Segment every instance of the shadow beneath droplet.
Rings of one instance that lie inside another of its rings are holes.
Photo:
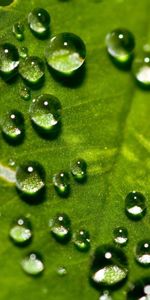
[[[45,40],[50,38],[51,34],[50,26],[43,34],[39,34],[33,31],[32,32],[32,28],[31,30],[32,34],[38,39],[41,40]]]
[[[64,86],[72,88],[75,88],[81,86],[83,84],[86,74],[86,65],[85,62],[82,66],[71,75],[66,76],[63,74],[57,71],[52,68],[47,64],[49,72],[50,72],[54,79],[60,83]]]
[[[18,77],[19,73],[18,75],[18,69],[15,70],[15,71],[8,74],[4,74],[4,73],[0,71],[0,76],[2,79],[4,81],[8,84],[10,85],[16,83],[17,79],[18,81],[19,75]]]
[[[14,243],[13,244],[17,246],[17,247],[21,249],[30,245],[32,242],[33,237],[31,236],[32,237],[28,240],[23,242],[20,242],[20,243],[16,241],[10,236],[9,237],[10,241]]]
[[[130,59],[126,62],[120,62],[118,61],[108,53],[108,56],[109,58],[116,67],[122,71],[126,71],[127,72],[131,70],[132,63],[134,58],[134,54],[131,55]]]
[[[87,183],[88,177],[86,174],[83,178],[77,178],[73,176],[75,175],[72,175],[75,181],[79,184],[83,184]]]
[[[146,85],[141,82],[139,82],[135,77],[135,82],[138,87],[139,88],[144,91],[147,92],[149,92],[150,90],[150,85]]]
[[[25,132],[23,129],[21,136],[20,136],[17,138],[12,138],[8,137],[2,130],[2,135],[4,139],[9,145],[14,147],[18,146],[23,143],[23,142],[25,139]]]
[[[102,283],[99,284],[95,282],[89,277],[89,282],[91,286],[95,288],[95,289],[99,291],[103,291],[103,292],[107,290],[108,289],[111,291],[115,291],[116,289],[120,289],[126,282],[128,278],[128,276],[121,281],[122,282],[117,283],[112,286],[109,285],[109,287],[106,283],[106,285]]]
[[[45,75],[43,75],[43,76],[38,82],[34,83],[32,83],[28,81],[25,79],[20,75],[20,76],[22,79],[25,85],[29,87],[30,89],[34,90],[38,90],[42,88],[45,82]]]
[[[60,120],[51,131],[47,131],[42,128],[41,128],[35,124],[35,123],[31,121],[32,126],[39,136],[40,137],[45,139],[46,140],[53,140],[57,138],[59,138],[57,137],[61,134],[62,128],[62,123]]]
[[[37,193],[35,194],[37,195],[27,195],[23,193],[16,187],[16,189],[20,198],[25,202],[33,206],[39,205],[40,204],[46,201],[46,188],[44,187]]]
[[[60,198],[61,197],[63,199],[67,199],[70,195],[71,194],[71,190],[70,186],[68,186],[65,192],[61,192],[56,186],[54,187],[56,191]]]
[[[137,222],[141,220],[146,214],[147,209],[145,207],[145,210],[139,215],[131,215],[130,212],[129,214],[127,210],[125,210],[126,216],[133,221]]]

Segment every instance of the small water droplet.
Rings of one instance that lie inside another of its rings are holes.
[[[87,165],[85,161],[85,160],[79,158],[79,159],[76,160],[72,162],[71,167],[71,172],[75,180],[79,182],[84,182],[86,180],[87,176]]]
[[[109,288],[114,287],[112,288],[117,288],[119,284],[123,282],[126,278],[128,273],[127,260],[127,259],[124,253],[120,248],[115,248],[117,247],[109,245],[105,245],[97,248],[94,254],[94,256],[91,267],[90,277],[91,281],[95,287],[100,288],[106,287]]]
[[[45,184],[45,173],[42,167],[39,163],[31,161],[27,162],[26,162],[18,167],[16,171],[16,186],[20,192],[21,191],[24,194],[28,196],[34,196],[38,194],[44,188]]]
[[[57,214],[54,219],[50,220],[49,224],[50,228],[50,230],[54,238],[58,241],[62,243],[65,243],[69,241],[71,237],[71,222],[69,218],[66,214],[62,213],[63,214]]]
[[[140,265],[145,266],[145,267],[150,266],[150,240],[145,240],[138,242],[135,253],[135,256],[136,260]]]
[[[50,16],[48,12],[45,9],[41,8],[36,8],[30,12],[28,16],[28,22],[29,26],[33,33],[37,35],[38,36],[44,36],[48,34],[49,30],[50,20]]]
[[[24,136],[24,119],[22,113],[16,110],[13,110],[9,112],[3,117],[2,124],[2,132],[4,136],[5,139],[9,142],[21,142]]]
[[[40,132],[44,134],[49,134],[57,132],[59,128],[60,123],[61,107],[60,101],[55,97],[52,95],[47,94],[43,94],[38,97],[31,103],[30,107],[30,111],[31,119],[36,129]]]
[[[0,45],[0,72],[5,75],[14,75],[14,74],[16,71],[19,64],[19,56],[17,48],[13,45],[9,43],[5,43]]]
[[[15,161],[13,159],[9,159],[8,162],[9,166],[13,166],[11,167],[15,166]]]
[[[143,194],[139,192],[133,191],[128,194],[125,200],[125,208],[127,216],[132,219],[137,220],[141,219],[145,214],[146,210],[145,198]]]
[[[20,62],[19,72],[22,77],[30,84],[37,84],[41,82],[41,81],[44,77],[44,64],[42,60],[39,57],[33,56],[29,57],[27,57]]]
[[[72,33],[62,33],[55,36],[51,39],[47,48],[46,49],[45,54],[47,61],[48,65],[55,71],[62,74],[67,76],[71,75],[76,71],[83,65],[85,61],[86,51],[85,46],[83,42],[79,37]]]
[[[30,275],[36,276],[41,274],[44,270],[44,264],[42,258],[40,254],[36,252],[31,252],[26,256],[25,256],[23,260],[22,259],[21,264],[22,268],[25,272],[26,273]]]
[[[62,171],[60,172],[59,173],[54,175],[53,178],[53,183],[55,188],[57,192],[60,196],[64,196],[64,197],[68,196],[70,190],[69,175],[67,172]]]
[[[126,65],[131,62],[133,55],[133,51],[135,46],[135,42],[134,37],[132,33],[126,29],[117,29],[107,34],[106,38],[106,42],[107,50],[110,56],[113,58],[114,62],[120,63],[118,64],[120,65]]]
[[[114,240],[115,243],[121,246],[125,246],[127,244],[128,240],[128,232],[126,228],[122,227],[119,227],[115,228],[113,232]]]
[[[16,38],[21,41],[24,39],[24,25],[22,23],[18,22],[14,24],[13,27],[13,32]]]
[[[74,244],[75,246],[79,251],[86,252],[90,249],[90,236],[89,232],[83,229],[80,230],[74,234],[73,239]]]
[[[132,285],[130,289],[127,294],[127,298],[125,299],[130,300],[149,300],[150,298],[150,279],[149,277],[147,278],[142,278],[133,284]]]
[[[9,235],[11,239],[15,244],[23,246],[28,244],[29,240],[30,242],[32,237],[32,232],[31,225],[28,219],[23,217],[19,217],[14,223],[13,221],[13,225],[12,225],[10,230]]]
[[[59,268],[58,266],[57,272],[59,276],[65,276],[67,273],[67,271],[65,267],[61,266]]]
[[[21,47],[17,50],[19,51],[19,56],[22,58],[26,58],[28,55],[28,48],[26,47]]]
[[[25,86],[24,86],[20,88],[20,97],[25,100],[29,100],[31,96],[31,92],[29,88]]]
[[[107,291],[103,291],[105,292],[102,292],[99,298],[99,300],[112,300],[112,297],[111,297],[109,292]]]
[[[143,51],[139,56],[137,56],[133,62],[132,70],[135,78],[141,87],[149,88],[150,86],[150,52]]]

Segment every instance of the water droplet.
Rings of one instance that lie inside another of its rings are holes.
[[[131,62],[133,55],[133,50],[135,46],[135,42],[134,37],[132,33],[126,29],[117,29],[107,34],[106,38],[106,42],[107,50],[109,54],[115,62],[119,63],[119,65],[126,65]]]
[[[8,162],[9,166],[13,166],[11,167],[15,166],[15,161],[13,159],[9,159]]]
[[[41,8],[36,8],[30,12],[28,16],[28,22],[29,26],[33,33],[37,35],[38,36],[43,36],[47,35],[47,34],[49,30],[50,20],[50,16],[48,12],[45,9]]]
[[[55,188],[57,192],[60,196],[68,196],[70,190],[69,175],[67,172],[62,171],[59,173],[54,175],[53,178],[53,183]]]
[[[137,81],[141,86],[142,87],[149,88],[150,86],[150,52],[148,52],[144,51],[146,52],[141,53],[141,55],[137,56],[133,62],[132,70],[135,77]]]
[[[122,246],[126,245],[128,241],[128,232],[126,228],[122,227],[119,227],[115,228],[113,232],[114,238],[114,242],[119,245]]]
[[[22,77],[30,84],[37,84],[41,82],[41,81],[44,77],[44,64],[42,60],[39,57],[33,56],[23,59],[20,63],[19,72]]]
[[[28,48],[26,47],[21,47],[17,50],[19,50],[19,56],[22,58],[26,58],[28,55]]]
[[[109,292],[107,291],[103,291],[105,292],[102,292],[99,298],[99,300],[112,300],[112,297],[111,297]]]
[[[62,213],[63,214],[57,214],[55,218],[51,220],[50,220],[49,224],[51,232],[54,238],[58,241],[62,243],[65,243],[69,241],[71,237],[71,223],[69,218],[66,214]]]
[[[25,100],[29,100],[31,96],[31,92],[29,88],[24,86],[22,88],[21,86],[20,93],[20,97]]]
[[[18,22],[19,23],[15,23],[13,26],[13,32],[16,38],[21,41],[24,39],[24,25],[22,23]]]
[[[48,134],[53,133],[58,130],[60,122],[61,109],[61,105],[58,99],[52,95],[47,94],[43,94],[38,97],[31,103],[30,110],[31,119],[36,129],[37,129],[42,133]]]
[[[35,276],[39,275],[43,272],[44,268],[44,266],[42,258],[40,254],[36,252],[32,252],[28,254],[21,262],[22,269],[28,274],[31,275]]]
[[[150,279],[149,277],[147,278],[143,278],[140,280],[139,280],[133,284],[127,294],[127,300],[149,300],[150,298]]]
[[[139,192],[133,191],[128,194],[125,200],[125,207],[126,213],[129,218],[137,220],[142,218],[145,214],[146,211],[145,198],[143,194]]]
[[[26,162],[18,167],[16,171],[16,185],[19,191],[28,196],[34,196],[38,194],[44,188],[45,184],[45,173],[42,167],[39,163],[31,161],[27,162]]]
[[[78,159],[74,161],[73,162],[71,165],[71,172],[74,177],[75,180],[79,182],[82,182],[86,180],[87,176],[87,165],[85,161],[86,160],[80,159]]]
[[[145,240],[138,242],[135,253],[135,256],[136,260],[140,265],[145,266],[145,267],[150,266],[150,240]]]
[[[61,276],[65,276],[67,273],[67,271],[65,267],[61,266],[57,269],[57,272],[60,277]]]
[[[74,244],[79,251],[83,251],[84,252],[88,251],[90,248],[90,235],[88,231],[82,229],[80,230],[74,234],[73,240]]]
[[[2,132],[4,136],[5,139],[9,142],[21,142],[24,136],[24,119],[22,113],[16,110],[13,110],[9,112],[3,117],[2,124]]]
[[[120,248],[115,248],[117,247],[109,245],[105,245],[97,248],[94,254],[93,262],[92,262],[90,275],[91,281],[94,285],[95,287],[99,288],[108,287],[106,288],[111,288],[112,287],[117,288],[119,284],[123,282],[126,278],[128,273],[127,260],[127,259],[124,253]]]
[[[28,219],[23,217],[19,217],[13,224],[11,228],[9,233],[10,237],[15,244],[20,245],[27,245],[30,240],[31,242],[32,234],[31,225]]]
[[[13,75],[15,72],[19,64],[19,56],[17,48],[13,45],[9,43],[5,43],[0,45],[0,72],[5,75]]]
[[[83,42],[79,37],[74,34],[70,33],[62,33],[53,37],[50,41],[45,53],[48,65],[54,70],[62,74],[67,76],[71,75],[76,71],[83,65],[85,61],[86,51],[85,46]]]

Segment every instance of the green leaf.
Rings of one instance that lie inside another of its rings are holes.
[[[73,231],[83,227],[91,232],[91,253],[99,245],[112,242],[112,231],[117,226],[126,226],[129,232],[129,242],[125,249],[129,262],[129,274],[128,283],[112,295],[115,300],[125,299],[125,293],[130,282],[143,276],[149,275],[149,270],[142,268],[134,262],[134,248],[140,239],[148,238],[150,233],[149,218],[149,213],[139,222],[129,221],[124,212],[124,200],[128,192],[135,190],[143,192],[147,199],[147,208],[149,207],[150,137],[149,115],[150,115],[149,93],[141,90],[137,87],[130,71],[119,71],[111,62],[106,52],[104,39],[109,31],[118,27],[124,27],[132,31],[136,40],[136,51],[150,42],[149,18],[150,0],[139,1],[135,0],[79,0],[62,1],[54,0],[49,1],[45,0],[27,1],[17,0],[9,6],[0,7],[0,42],[8,41],[18,46],[28,46],[30,55],[36,55],[44,59],[44,49],[47,44],[47,40],[39,40],[34,37],[27,26],[27,15],[31,9],[38,6],[48,10],[52,18],[51,30],[52,34],[63,32],[72,32],[80,36],[86,44],[87,54],[86,71],[82,82],[76,86],[68,86],[57,80],[46,69],[46,78],[45,83],[41,90],[32,90],[32,97],[38,96],[41,92],[53,94],[60,99],[63,109],[63,126],[61,134],[56,140],[48,141],[39,137],[32,127],[29,117],[29,102],[21,99],[19,95],[19,89],[22,84],[21,78],[10,85],[0,78],[0,97],[1,105],[0,118],[7,111],[11,109],[17,109],[24,114],[26,133],[24,142],[19,146],[13,147],[6,143],[1,136],[0,145],[0,194],[0,273],[0,284],[1,288],[0,299],[22,300],[31,299],[41,300],[45,299],[56,300],[83,300],[98,299],[99,295],[90,285],[88,279],[91,254],[78,252],[71,242],[64,246],[58,244],[49,234],[48,221],[58,212],[66,212],[71,218]],[[47,178],[47,193],[45,202],[36,206],[30,205],[21,200],[12,181],[15,168],[9,166],[9,159],[14,160],[17,165],[26,160],[31,158],[40,162],[45,167]],[[88,165],[88,181],[82,185],[71,181],[71,196],[67,199],[63,200],[57,196],[52,185],[52,175],[60,170],[70,170],[70,162],[79,157],[85,158]],[[13,219],[20,215],[28,215],[33,225],[34,235],[32,244],[26,248],[18,248],[12,244],[8,237],[9,230]],[[32,249],[40,251],[45,261],[45,271],[43,276],[35,279],[24,274],[20,266],[21,258]],[[26,26],[24,43],[17,41],[12,32],[12,27],[15,21],[22,21]],[[59,266],[65,266],[68,274],[62,278],[56,273]]]

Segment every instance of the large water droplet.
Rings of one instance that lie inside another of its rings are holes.
[[[129,218],[137,220],[142,218],[145,214],[146,210],[145,198],[143,194],[139,192],[133,191],[128,194],[125,200],[125,208],[127,215]]]
[[[18,22],[19,23],[15,23],[13,26],[13,32],[16,38],[21,41],[24,39],[24,25],[22,23]]]
[[[79,251],[81,251],[85,252],[89,250],[90,248],[90,236],[89,232],[83,229],[80,230],[74,234],[73,239],[74,244]]]
[[[27,219],[23,217],[19,217],[13,224],[10,230],[9,235],[12,240],[15,244],[23,246],[28,244],[29,241],[31,241],[32,235],[31,225],[28,219]]]
[[[126,279],[128,273],[127,260],[127,259],[123,251],[120,249],[110,245],[105,245],[97,248],[94,254],[93,263],[92,261],[90,276],[91,280],[95,287],[99,288],[108,287],[106,288],[111,288],[111,287],[115,288]]]
[[[128,240],[128,232],[126,228],[122,227],[118,227],[116,228],[115,228],[113,232],[114,238],[114,242],[119,245],[121,246],[125,246],[127,244]]]
[[[19,56],[17,48],[13,45],[9,43],[5,43],[0,45],[0,72],[5,75],[10,75],[10,76],[14,74],[15,73],[17,68],[19,64]]]
[[[57,214],[54,219],[50,220],[49,224],[50,228],[50,230],[54,238],[58,241],[62,243],[65,243],[69,241],[71,237],[71,222],[69,218],[66,214],[62,213],[63,214]]]
[[[141,280],[139,280],[133,284],[132,285],[130,289],[127,294],[127,298],[125,299],[130,300],[149,300],[150,298],[150,277],[146,278],[142,278]]]
[[[20,97],[25,100],[29,100],[31,96],[31,92],[29,88],[25,86],[24,86],[20,88]]]
[[[137,81],[141,86],[141,87],[150,88],[150,52],[144,52],[140,54],[142,55],[137,56],[134,61],[133,63],[132,70],[135,77]]]
[[[30,84],[37,84],[41,82],[41,81],[44,77],[44,64],[42,60],[39,57],[33,56],[23,59],[20,63],[19,72],[22,77]]]
[[[87,165],[85,161],[85,160],[79,158],[79,159],[76,160],[72,162],[71,167],[71,172],[73,176],[76,181],[81,182],[85,181],[87,177]]]
[[[79,37],[74,34],[70,33],[62,33],[53,37],[50,41],[45,53],[48,65],[54,70],[62,74],[67,76],[71,75],[76,71],[83,65],[85,60],[86,52],[85,46],[83,42]]]
[[[132,61],[131,60],[133,56],[133,51],[135,44],[135,42],[134,37],[132,33],[126,29],[117,29],[107,34],[106,38],[106,42],[107,50],[110,56],[113,58],[114,62],[120,63],[118,64],[120,65],[125,65]]]
[[[44,268],[44,266],[42,258],[40,254],[36,252],[32,252],[30,253],[26,256],[25,257],[21,262],[22,269],[28,274],[31,275],[35,276],[39,275],[43,272]]]
[[[3,117],[2,124],[2,132],[5,138],[8,142],[21,142],[23,137],[24,137],[24,119],[22,113],[16,110],[13,110],[9,112]]]
[[[38,194],[44,188],[45,184],[45,175],[44,171],[42,167],[39,163],[31,161],[27,162],[26,162],[18,167],[16,171],[16,185],[19,191],[28,196],[34,196]]]
[[[150,240],[145,240],[138,242],[135,253],[135,256],[136,260],[140,265],[145,266],[145,267],[150,266]]]
[[[61,105],[58,99],[52,95],[46,94],[42,94],[44,95],[41,95],[35,99],[33,101],[30,106],[30,113],[33,124],[38,131],[39,133],[48,134],[52,134],[58,131],[60,123],[61,109]]]
[[[28,22],[29,26],[33,33],[37,35],[38,36],[46,36],[49,31],[50,20],[50,16],[48,12],[45,9],[41,8],[36,8],[30,12],[28,16]]]
[[[60,196],[64,196],[64,197],[68,196],[70,190],[69,175],[67,172],[62,171],[60,172],[59,173],[54,175],[53,178],[53,183],[55,188],[57,192]]]

